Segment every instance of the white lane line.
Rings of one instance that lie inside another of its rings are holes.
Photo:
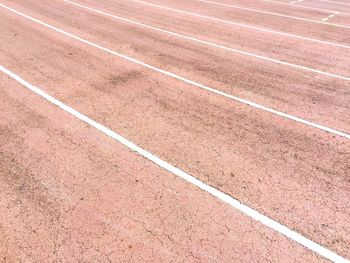
[[[124,59],[128,61],[145,67],[149,69],[157,72],[186,83],[196,87],[207,91],[227,98],[247,105],[252,107],[258,109],[277,115],[281,117],[301,123],[330,133],[336,135],[343,137],[350,140],[350,134],[348,133],[331,128],[294,116],[259,104],[224,92],[177,75],[176,74],[159,68],[122,54],[107,48],[101,46],[88,40],[84,39],[53,26],[24,14],[1,3],[0,6],[10,11],[53,30],[73,39],[77,40],[83,43],[101,50],[113,55]]]
[[[103,125],[93,120],[48,94],[39,88],[29,83],[11,71],[0,65],[0,71],[18,82],[24,87],[45,99],[61,109],[93,127],[110,137],[114,139],[131,150],[146,158],[165,170],[181,178],[191,184],[212,195],[222,201],[230,205],[241,212],[266,226],[278,232],[292,240],[328,259],[337,262],[346,262],[346,259],[330,250],[305,237],[274,220],[243,204],[238,200],[213,187],[206,184],[193,176],[161,159]]]
[[[319,1],[331,3],[335,4],[342,5],[350,6],[350,3],[339,2],[335,1],[323,0],[319,0]]]
[[[304,1],[302,0],[299,0],[295,1],[289,2],[289,4],[294,4]]]
[[[313,23],[342,28],[350,29],[350,26],[339,24],[330,23],[316,20],[308,19],[300,17],[291,16],[278,13],[270,12],[254,9],[237,6],[229,4],[225,4],[223,3],[206,0],[194,0],[192,1],[204,2],[210,4],[218,5],[233,8],[248,11],[258,13],[281,17],[288,18],[301,21]]]
[[[325,12],[330,13],[335,13],[339,11],[337,11],[328,9],[312,7],[308,6],[300,5],[294,5],[294,7],[305,9],[307,9],[312,10]],[[261,0],[259,1],[274,3],[282,5],[290,5],[291,3],[282,2],[273,0]],[[342,11],[342,14],[346,14],[348,13],[343,13]]]
[[[331,18],[335,16],[337,14],[339,13],[336,13],[336,14],[332,14],[322,19],[322,21],[326,21]]]
[[[129,0],[135,2],[154,7],[166,10],[183,14],[201,18],[214,21],[217,22],[237,26],[254,30],[259,31],[285,36],[304,40],[309,41],[335,46],[345,48],[350,48],[350,46],[348,45],[340,44],[311,38],[297,35],[289,33],[278,31],[253,26],[245,24],[217,18],[203,15],[186,11],[172,8],[147,2],[136,0]]]
[[[333,77],[345,80],[350,80],[350,77],[346,77],[319,70],[300,65],[295,64],[263,56],[244,51],[228,47],[218,44],[199,39],[174,32],[147,25],[142,23],[131,20],[98,10],[69,0],[62,0],[62,1],[85,9],[91,11],[126,22],[164,33],[181,38],[187,39],[193,41],[203,44],[226,50],[232,52],[237,53],[248,56],[267,61],[280,64],[286,66],[292,67],[301,70],[309,71],[318,74],[324,75],[329,77]]]

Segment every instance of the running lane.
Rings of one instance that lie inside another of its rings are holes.
[[[324,260],[295,243],[252,220],[230,207],[168,173],[93,128],[89,127],[65,112],[34,94],[1,73],[0,80],[0,261],[4,263],[11,262],[97,262],[138,261],[177,262],[185,260],[189,262],[204,262],[237,260],[243,262],[287,259],[291,262],[316,262]]]
[[[33,84],[44,87],[46,91],[96,120],[115,130],[160,157],[227,193],[295,230],[344,256],[349,257],[349,206],[349,184],[348,177],[349,141],[303,125],[292,122],[206,92],[151,71],[78,42],[7,12],[1,11],[2,23],[1,33],[7,40],[1,42],[3,64]]]
[[[143,6],[150,6],[165,10],[164,7],[185,11],[201,15],[208,16],[223,20],[242,23],[270,29],[299,35],[303,35],[308,37],[349,44],[350,40],[348,34],[350,29],[350,25],[337,26],[310,22],[283,17],[273,16],[266,14],[231,8],[226,6],[214,5],[203,2],[195,1],[189,1],[181,0],[177,1],[165,0],[154,0],[150,1],[136,0],[129,0]],[[169,13],[177,11],[167,9],[164,13],[165,17]]]
[[[289,6],[284,5],[274,2],[272,2],[257,0],[244,1],[244,2],[237,0],[190,0],[193,1],[198,1],[210,5],[214,8],[220,6],[228,8],[235,12],[239,10],[245,11],[247,15],[265,14],[271,17],[281,17],[281,18],[289,16],[289,19],[296,20],[301,20],[305,19],[305,23],[314,23],[318,21],[320,22],[325,17],[331,15],[335,17],[325,22],[339,24],[341,25],[350,26],[350,12],[346,13],[347,9],[341,9],[333,7],[329,7],[328,9],[318,5],[314,5],[315,9],[300,8],[299,3],[303,5],[303,2],[298,2],[298,4],[289,4]],[[294,1],[289,1],[290,3]],[[313,21],[306,21],[311,20]]]
[[[335,10],[340,12],[350,14],[350,6],[349,1],[345,1],[342,3],[341,4],[342,1],[332,1],[310,0],[306,0],[299,3],[297,4],[299,5],[306,6],[317,7]]]
[[[350,81],[307,71],[246,55],[199,43],[128,23],[119,21],[103,15],[92,13],[62,1],[55,1],[50,4],[26,1],[20,4],[10,5],[47,22],[94,41],[104,46],[160,68],[171,71],[181,76],[216,88],[220,90],[288,113],[296,116],[344,131],[349,133],[350,119],[348,104],[349,98],[348,90]],[[311,47],[303,42],[298,43],[300,53],[296,52],[285,44],[283,50],[289,50],[285,55],[273,41],[263,36],[266,44],[262,47],[268,47],[269,51],[262,51],[261,47],[256,45],[260,37],[256,37],[250,32],[247,36],[251,41],[238,41],[234,48],[246,50],[267,56],[282,57],[286,60],[301,64],[305,64],[341,75],[350,76],[349,70],[350,64],[350,49],[335,49],[317,45]],[[205,23],[187,28],[198,28],[200,32],[205,32]],[[232,45],[228,36],[221,42],[226,46]],[[214,27],[212,37],[207,41],[217,42]],[[206,37],[197,32],[198,39]],[[180,23],[184,29],[189,23]],[[223,30],[220,35],[224,35],[228,31]],[[192,35],[191,31],[186,33],[186,35]],[[246,48],[249,44],[253,48]],[[129,6],[128,13],[132,11]],[[235,39],[240,38],[239,33]],[[279,43],[284,42],[281,38]],[[293,60],[294,55],[298,58]],[[312,55],[308,55],[309,50]]]

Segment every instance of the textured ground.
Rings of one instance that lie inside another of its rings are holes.
[[[322,257],[248,217],[221,201],[187,183],[35,95],[4,74],[0,74],[0,262],[7,262],[224,262],[241,261],[302,262],[324,261]],[[325,247],[345,257],[350,258],[350,140],[345,138],[272,114],[203,90],[79,42],[0,7],[0,60],[2,65],[51,95],[129,139],[152,153]],[[254,102],[345,132],[350,132],[350,6],[310,0],[291,5],[259,0],[242,1],[234,0],[219,1],[226,6],[198,1],[151,0],[158,7],[135,1],[79,0],[80,4],[151,26],[220,45],[214,46],[137,25],[78,7],[64,1],[4,0],[3,4],[71,33],[118,52],[187,78]],[[332,13],[302,7],[297,5],[343,11],[326,22],[337,25],[317,23],[236,8],[246,8],[318,21]],[[201,15],[328,42],[323,43],[202,18],[192,14]],[[283,65],[254,55],[290,63]],[[295,68],[296,64],[308,69]],[[186,14],[174,10],[192,12]]]

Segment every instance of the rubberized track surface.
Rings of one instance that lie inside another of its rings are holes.
[[[150,1],[100,0],[49,1],[33,0],[1,0],[0,10],[0,262],[9,262],[320,262],[330,260],[341,262],[350,257],[350,9],[346,1],[305,0],[300,2],[257,0],[242,1],[154,0]]]

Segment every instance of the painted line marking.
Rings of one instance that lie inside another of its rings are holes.
[[[83,43],[101,50],[113,55],[144,67],[157,72],[186,83],[188,84],[207,91],[216,94],[252,107],[258,109],[277,115],[281,117],[301,123],[305,125],[325,131],[345,138],[350,140],[350,134],[348,133],[331,128],[285,113],[259,104],[224,92],[177,75],[176,74],[159,68],[122,54],[107,48],[101,46],[88,40],[84,39],[53,26],[24,14],[1,3],[0,6],[12,12],[28,19],[34,22],[42,25],[66,36],[79,41]]]
[[[323,0],[319,0],[319,1],[331,3],[335,4],[342,5],[350,6],[350,3],[339,2],[335,1]]]
[[[294,4],[304,1],[302,0],[296,0],[298,1],[289,2],[289,4]]]
[[[154,163],[158,166],[178,177],[219,199],[220,200],[230,205],[244,214],[287,237],[288,238],[313,251],[326,258],[335,262],[346,262],[346,259],[330,250],[305,237],[274,220],[243,204],[238,200],[223,192],[213,187],[206,184],[193,176],[161,159],[103,125],[93,120],[48,94],[39,88],[29,83],[11,71],[0,65],[0,71],[13,79],[29,90],[45,99],[71,115],[95,128],[135,152]]]
[[[146,5],[158,8],[175,12],[187,15],[193,16],[218,22],[232,25],[246,28],[259,31],[275,34],[286,36],[288,37],[300,39],[315,42],[330,45],[345,48],[350,48],[350,46],[348,45],[340,44],[311,38],[297,35],[289,33],[272,30],[253,26],[248,25],[241,23],[231,21],[203,15],[186,11],[172,8],[151,3],[137,0],[130,0],[132,1]]]
[[[220,3],[207,0],[194,0],[192,1],[204,2],[210,4],[218,5],[232,8],[239,9],[252,12],[270,15],[288,18],[302,21],[307,22],[321,24],[336,27],[345,28],[350,29],[350,26],[339,24],[330,23],[316,20],[308,19],[300,17],[285,15],[278,13],[268,12],[260,10],[242,7],[237,6],[229,4]],[[137,0],[132,0],[135,1]]]
[[[336,14],[332,14],[322,19],[322,21],[326,21],[331,18],[335,16],[337,14],[339,13],[336,13]]]
[[[294,7],[305,9],[315,10],[317,11],[321,11],[329,13],[335,13],[339,11],[337,11],[328,9],[312,7],[308,6],[300,5],[294,5]],[[261,0],[259,1],[274,3],[284,5],[290,5],[291,3],[282,2],[273,0]],[[344,13],[342,14],[346,14],[348,13]]]
[[[309,71],[318,74],[325,75],[325,76],[338,78],[344,80],[350,80],[350,77],[346,77],[319,70],[300,65],[295,64],[263,56],[248,52],[228,47],[218,44],[199,39],[192,37],[180,34],[175,32],[162,29],[131,20],[98,10],[69,0],[63,0],[64,2],[83,8],[87,10],[120,20],[150,29],[154,30],[174,36],[197,42],[203,44],[222,49],[232,52],[263,60],[268,61],[273,63],[277,63],[282,65],[292,67],[301,70]]]

